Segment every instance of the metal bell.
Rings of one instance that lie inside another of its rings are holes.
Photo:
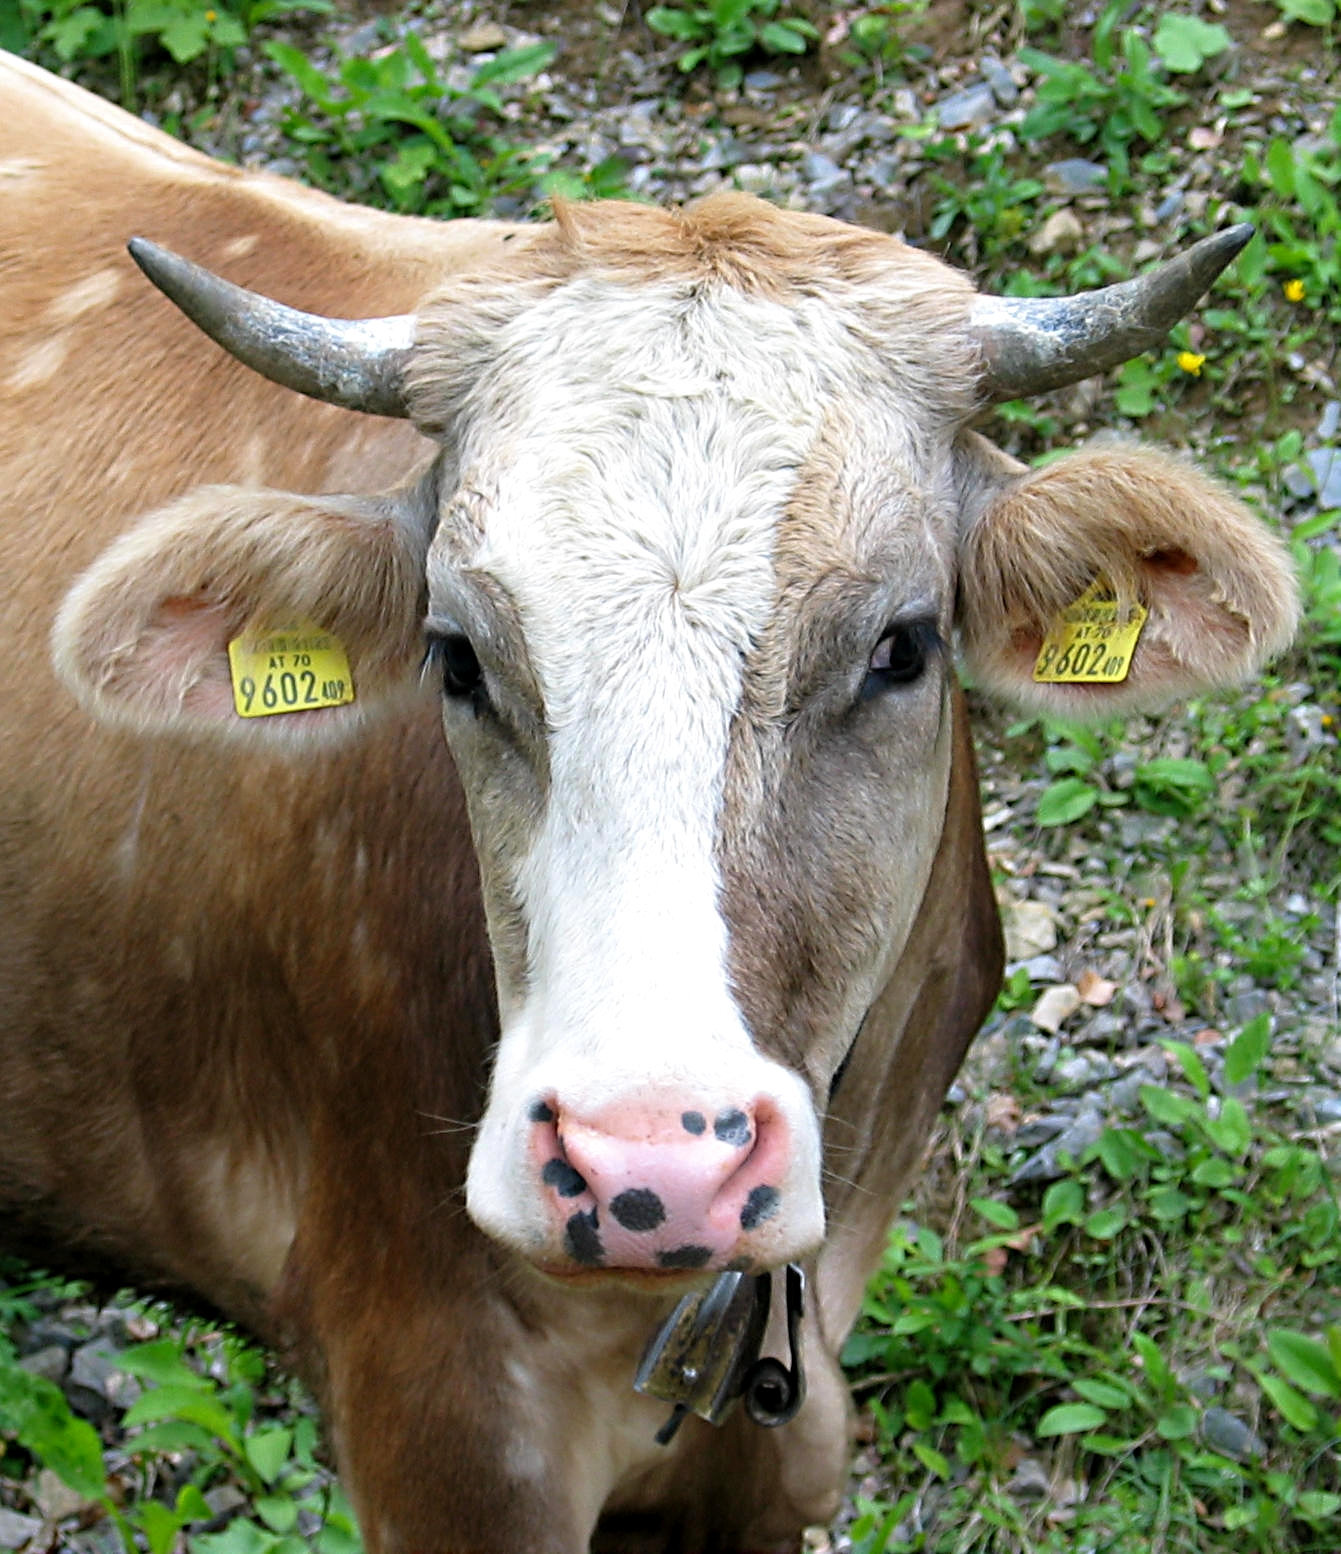
[[[799,1267],[790,1264],[786,1270],[790,1369],[774,1358],[759,1359],[770,1307],[772,1276],[729,1272],[718,1275],[707,1287],[686,1293],[653,1336],[634,1375],[635,1391],[671,1403],[674,1410],[655,1438],[667,1445],[688,1412],[720,1426],[737,1400],[744,1396],[748,1414],[757,1423],[770,1426],[787,1422],[797,1411],[805,1393],[799,1353],[799,1326],[804,1300],[804,1277]]]

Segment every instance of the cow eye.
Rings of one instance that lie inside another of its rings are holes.
[[[468,638],[464,634],[452,633],[429,637],[428,659],[437,664],[441,674],[444,694],[453,698],[464,698],[479,695],[483,685],[483,672],[476,654]]]
[[[870,657],[860,696],[865,699],[891,688],[908,685],[918,680],[924,673],[929,655],[938,641],[935,625],[930,622],[919,621],[908,624],[892,626],[878,642]]]

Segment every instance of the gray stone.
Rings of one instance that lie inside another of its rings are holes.
[[[1040,228],[1031,235],[1027,245],[1031,254],[1041,256],[1054,252],[1074,253],[1084,239],[1084,227],[1080,220],[1071,210],[1064,208],[1052,212],[1045,220]]]
[[[756,163],[741,163],[734,169],[733,176],[737,187],[744,192],[761,195],[775,191],[778,185],[777,172],[773,167]]]
[[[1181,210],[1184,204],[1184,195],[1182,191],[1174,190],[1165,196],[1154,212],[1154,220],[1157,225],[1164,225],[1172,222]]]
[[[26,1355],[19,1361],[19,1366],[30,1374],[60,1384],[65,1377],[70,1366],[70,1359],[68,1350],[59,1344],[51,1344]]]
[[[1089,1088],[1113,1078],[1116,1071],[1111,1063],[1097,1053],[1086,1053],[1073,1056],[1058,1063],[1054,1071],[1054,1080],[1073,1089]]]
[[[1300,1098],[1298,1109],[1305,1118],[1312,1118],[1314,1126],[1327,1126],[1341,1121],[1341,1094],[1321,1089],[1312,1089]]]
[[[1317,485],[1317,505],[1323,509],[1341,507],[1341,450],[1332,446],[1308,451],[1306,458]]]
[[[66,1396],[75,1410],[96,1423],[103,1419],[113,1407],[125,1409],[140,1396],[142,1389],[137,1380],[119,1368],[113,1340],[108,1337],[99,1337],[82,1346],[71,1355],[70,1373],[65,1385]]]
[[[1070,1119],[1062,1116],[1048,1115],[1023,1123],[1016,1132],[1013,1141],[1017,1147],[1031,1149],[1047,1142],[1063,1133],[1070,1124]]]
[[[1154,1129],[1144,1135],[1146,1142],[1167,1160],[1181,1163],[1186,1157],[1186,1148],[1180,1141],[1164,1129]]]
[[[1106,166],[1081,158],[1067,158],[1048,164],[1043,171],[1044,184],[1051,193],[1072,196],[1084,194],[1107,188],[1108,170]]]
[[[1226,1022],[1233,1027],[1244,1025],[1259,1015],[1269,1011],[1270,1006],[1266,991],[1258,987],[1253,987],[1244,991],[1234,993],[1226,1002]]]
[[[1097,1141],[1104,1129],[1104,1120],[1096,1110],[1085,1110],[1057,1137],[1024,1162],[1010,1177],[1011,1185],[1051,1181],[1065,1174],[1064,1157],[1072,1163],[1077,1162],[1088,1148]]]
[[[79,1492],[71,1488],[51,1469],[43,1469],[38,1475],[30,1496],[45,1521],[55,1523],[80,1513],[90,1502]]]
[[[802,172],[806,181],[816,190],[827,190],[849,179],[850,175],[829,156],[822,152],[812,151],[807,153],[802,162]]]
[[[0,1549],[8,1551],[17,1551],[23,1549],[26,1544],[37,1537],[42,1529],[42,1522],[37,1519],[0,1507]]]
[[[494,22],[484,21],[476,24],[458,36],[457,43],[462,51],[468,53],[489,52],[504,48],[507,43],[507,35],[501,26]]]
[[[1336,437],[1341,428],[1341,400],[1330,400],[1326,404],[1317,429],[1317,437],[1324,442],[1330,441]]]
[[[1202,1440],[1210,1448],[1236,1460],[1265,1457],[1266,1446],[1250,1427],[1222,1407],[1212,1406],[1205,1410],[1201,1423]]]
[[[1049,1498],[1051,1491],[1051,1480],[1045,1467],[1036,1458],[1024,1457],[1017,1465],[1015,1471],[1007,1485],[1007,1493],[1019,1500],[1037,1501]]]
[[[1023,970],[1031,983],[1061,983],[1064,979],[1064,973],[1060,961],[1054,956],[1047,954],[1040,954],[1025,960],[1008,964],[1005,973],[1008,978],[1017,971]]]
[[[981,58],[979,65],[980,72],[989,86],[998,104],[1005,109],[1013,106],[1019,98],[1019,90],[1009,70],[995,57],[988,55]]]
[[[984,81],[945,96],[936,105],[939,124],[943,131],[984,127],[994,119],[997,109],[997,102],[991,86]]]
[[[743,81],[743,85],[747,90],[765,92],[774,90],[783,85],[783,78],[775,72],[764,69],[757,69],[746,74]]]

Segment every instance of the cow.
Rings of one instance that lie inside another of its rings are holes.
[[[1118,444],[1025,469],[974,429],[990,404],[1078,380],[1157,343],[1247,239],[1228,228],[1137,280],[1077,299],[1003,300],[898,239],[727,194],[678,212],[618,203],[560,207],[548,223],[428,222],[351,208],[276,178],[216,164],[28,64],[0,66],[2,539],[5,757],[0,802],[0,1189],[6,1243],[39,1258],[208,1303],[272,1345],[316,1391],[370,1554],[783,1551],[839,1506],[851,1412],[836,1359],[943,1096],[998,987],[1002,953],[954,642],[977,685],[1029,708],[1101,717],[1242,679],[1290,639],[1297,602],[1283,547],[1234,497],[1176,456]],[[756,1301],[737,1348],[806,1378],[772,1430],[736,1409],[718,1427],[633,1387],[683,1314],[742,1288]],[[1087,589],[1135,639],[1120,675],[1034,678],[1051,632]]]

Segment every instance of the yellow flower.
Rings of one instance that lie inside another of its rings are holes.
[[[1296,278],[1286,282],[1284,286],[1284,294],[1287,300],[1292,303],[1298,303],[1303,301],[1305,297],[1305,287],[1303,281]]]
[[[1186,350],[1179,352],[1177,359],[1177,365],[1184,372],[1198,377],[1207,359],[1205,355]]]
[[[207,22],[212,23],[217,19],[217,12],[212,9],[207,9],[205,13],[205,18]]]
[[[1323,713],[1320,720],[1323,727],[1331,727],[1336,720],[1331,713]]]

